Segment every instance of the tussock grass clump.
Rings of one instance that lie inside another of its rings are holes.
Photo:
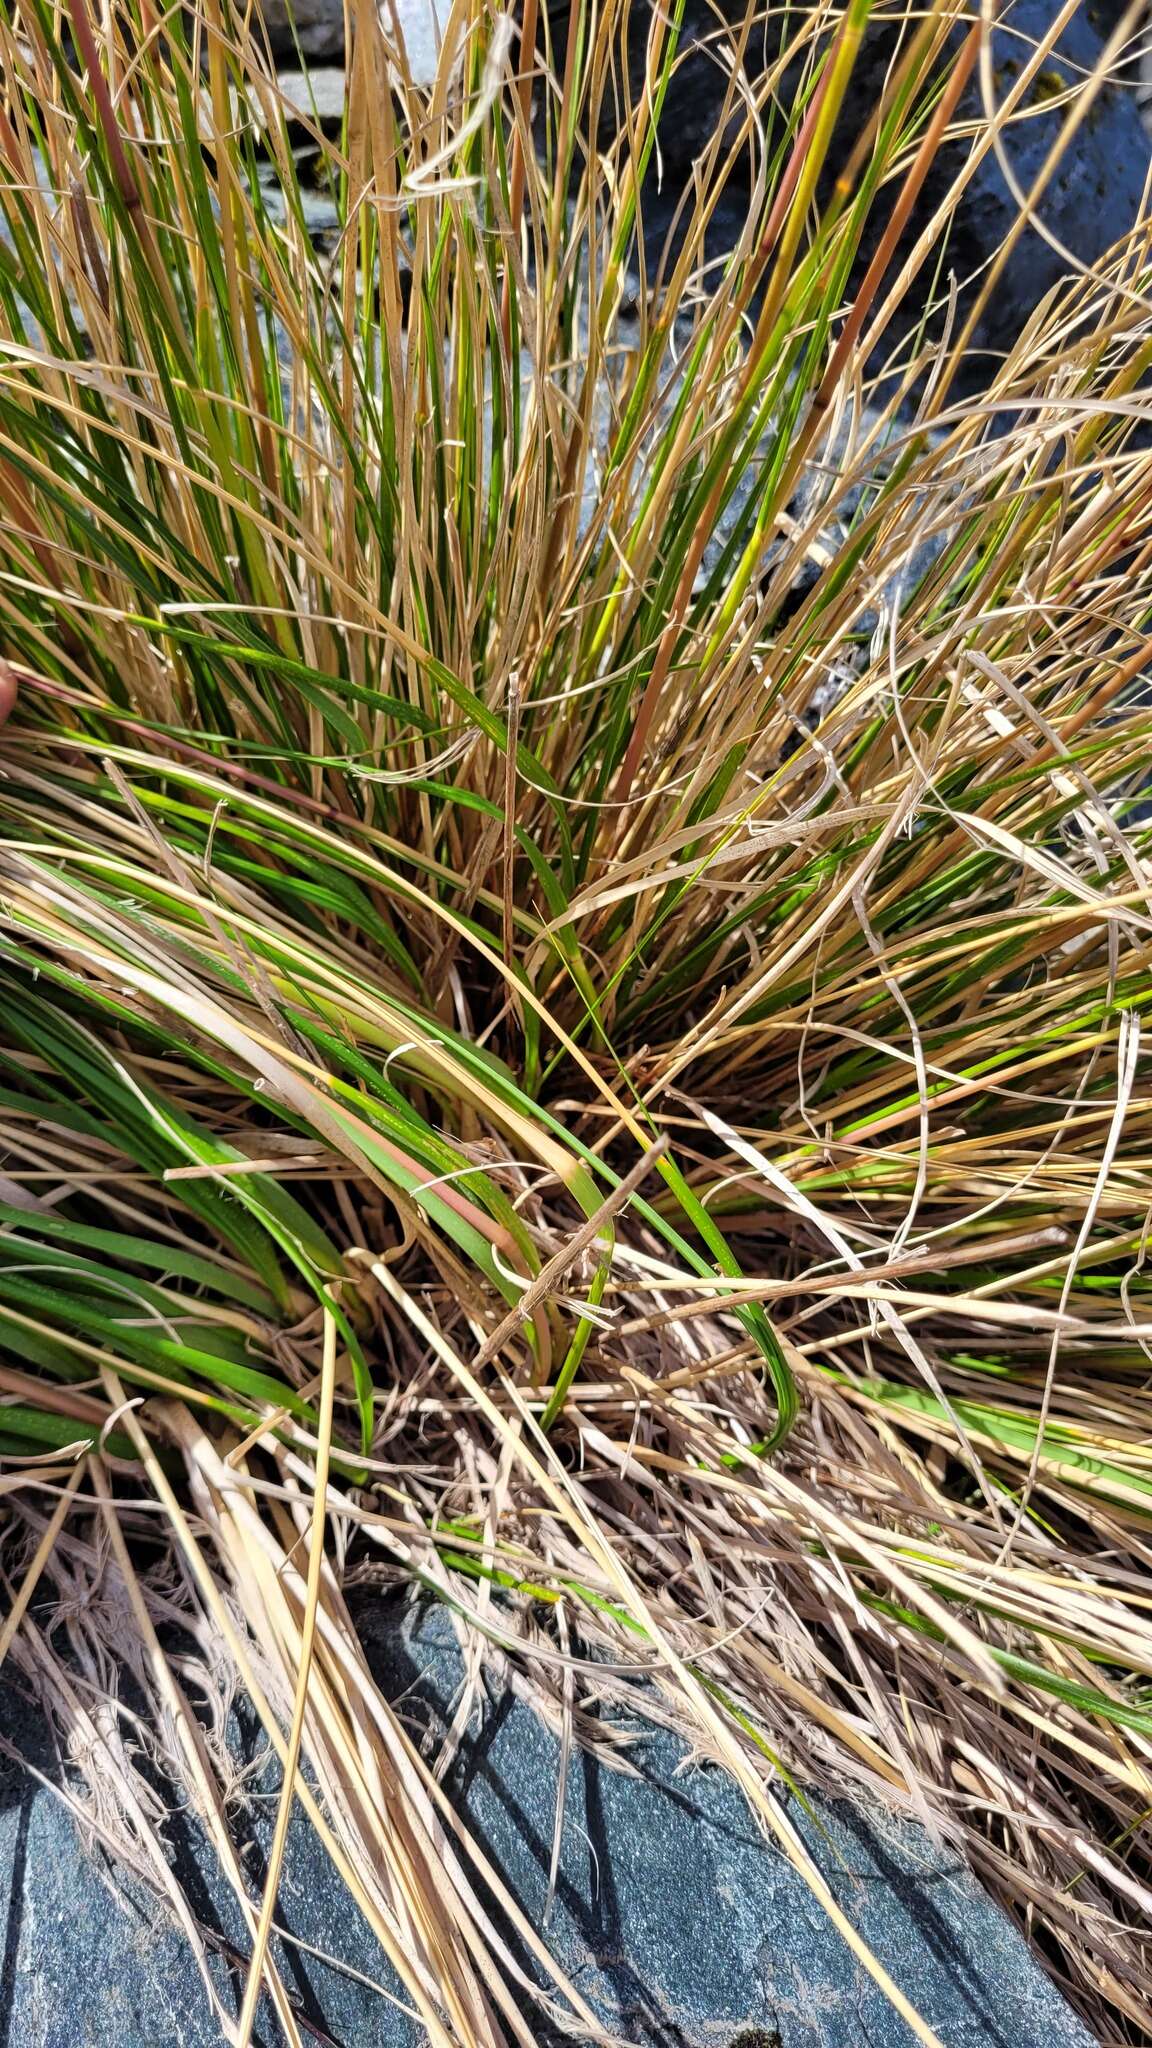
[[[1150,984],[1148,315],[1146,230],[1043,305],[982,398],[961,397],[965,343],[996,267],[955,300],[940,247],[965,184],[1048,57],[1035,49],[998,114],[961,120],[983,33],[942,6],[894,25],[886,92],[846,156],[840,114],[868,5],[802,15],[774,71],[749,84],[740,33],[716,38],[730,105],[656,267],[642,228],[679,15],[652,13],[644,88],[618,121],[628,10],[574,6],[557,68],[547,21],[455,8],[434,86],[416,90],[388,33],[361,9],[338,139],[289,120],[256,30],[218,0],[162,16],[145,0],[27,2],[0,22],[0,646],[19,695],[0,774],[0,1328],[6,1567],[15,1603],[0,1649],[49,1700],[87,1774],[91,1824],[169,1893],[158,1811],[117,1708],[117,1667],[151,1700],[154,1756],[184,1784],[244,1902],[253,1960],[243,2011],[222,2032],[246,2043],[262,1976],[291,2043],[297,2019],[267,1953],[277,1878],[251,1898],[231,1833],[222,1721],[188,1705],[240,1683],[437,2048],[535,2038],[523,1984],[477,1887],[497,1882],[367,1671],[344,1605],[344,1578],[377,1572],[434,1590],[585,1739],[584,1687],[669,1718],[728,1769],[925,2043],[937,2037],[864,1949],[791,1827],[780,1777],[876,1793],[958,1836],[1099,2030],[1138,2040],[1148,2009],[1152,1477],[1147,1242],[1152,1134],[1140,1034]],[[509,1903],[555,2018],[592,2040],[600,2026]],[[752,196],[732,254],[705,260],[709,221],[737,167]],[[957,179],[935,216],[917,207],[947,137]],[[337,226],[312,240],[318,185]]]

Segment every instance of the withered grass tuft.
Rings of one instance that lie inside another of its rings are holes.
[[[896,25],[887,91],[844,162],[839,117],[869,4],[801,12],[780,62],[800,84],[785,110],[719,32],[730,106],[655,270],[642,216],[681,16],[652,10],[644,87],[619,119],[627,6],[574,0],[562,54],[479,5],[454,7],[434,87],[419,89],[369,8],[359,10],[340,136],[288,116],[256,28],[225,0],[160,12],[147,0],[23,0],[0,18],[0,647],[20,695],[0,752],[0,1375],[8,1659],[49,1703],[86,1775],[92,1821],[201,1934],[168,1869],[140,1744],[183,1785],[243,1903],[255,1967],[228,2042],[248,2043],[261,1969],[289,2043],[300,2030],[267,1948],[276,1884],[253,1896],[237,1850],[222,1703],[239,1683],[436,2048],[533,2041],[517,1968],[483,1900],[500,1889],[359,1654],[341,1586],[367,1562],[441,1597],[582,1737],[585,1689],[669,1717],[729,1771],[925,2043],[937,2038],[844,1920],[777,1798],[783,1777],[879,1796],[960,1838],[1099,2032],[1135,2042],[1148,2015],[1152,1700],[1149,1227],[1152,1122],[1141,1030],[1152,984],[1148,232],[1047,300],[979,400],[959,378],[973,301],[950,308],[941,246],[965,181],[998,129],[960,119],[981,36],[944,4]],[[507,1899],[557,2020],[598,2039],[581,1994]],[[708,220],[735,177],[751,180],[745,230],[722,263],[705,256]],[[911,245],[904,226],[948,137],[957,183]],[[1047,43],[1022,60],[1006,120],[1049,60]],[[118,1705],[125,1673],[152,1705],[145,1723]]]

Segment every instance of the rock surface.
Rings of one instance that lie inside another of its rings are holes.
[[[1134,90],[1112,83],[1101,92],[1044,191],[1037,211],[1046,230],[1081,264],[1091,266],[1128,233],[1140,215],[1152,151]],[[1005,150],[1019,188],[1027,194],[1038,176],[1070,110],[1059,98],[1097,66],[1109,31],[1084,4],[1069,21],[1024,102],[1027,117],[1013,122],[1005,133]],[[1010,348],[1043,296],[1067,274],[1068,266],[1061,250],[1030,228],[1023,233],[1008,262],[976,340],[976,346],[998,351]],[[1018,206],[995,156],[989,153],[968,190],[948,257],[961,280],[981,272],[1017,221]],[[1001,14],[992,39],[993,77],[999,99],[1005,97],[1032,48],[1048,31],[1058,9],[1048,0],[1015,0]],[[933,206],[941,199],[953,166],[945,157],[925,198]],[[981,119],[984,107],[974,89],[961,113]]]
[[[296,117],[318,128],[323,133],[338,134],[344,118],[346,98],[346,75],[341,67],[316,64],[307,70],[281,69],[277,75],[277,83],[287,119]]]
[[[259,0],[273,55],[285,64],[295,67],[302,56],[311,63],[333,63],[345,55],[345,21],[344,0]],[[418,83],[428,83],[435,76],[440,39],[448,19],[450,0],[382,0],[381,17],[389,34],[399,25],[413,78]]]
[[[273,53],[289,62],[296,60],[298,52],[313,62],[342,58],[345,42],[345,20],[343,0],[259,0]]]
[[[1030,227],[1017,240],[974,341],[975,351],[1008,351],[1044,295],[1069,272],[1064,249],[1079,263],[1091,265],[1131,229],[1140,211],[1152,150],[1134,87],[1138,66],[1130,62],[1096,100],[1042,194],[1037,213],[1051,240]],[[686,0],[677,66],[667,94],[660,129],[660,163],[650,171],[644,206],[649,259],[655,263],[697,159],[716,130],[727,83],[722,23],[743,23],[746,0]],[[1003,137],[1003,153],[1020,190],[1029,193],[1069,114],[1068,94],[1093,72],[1116,21],[1117,0],[1083,0],[1025,94]],[[1019,206],[994,151],[987,153],[968,184],[949,237],[938,293],[955,273],[962,307],[1017,220]],[[881,14],[865,36],[827,162],[827,178],[833,179],[879,100],[893,56],[894,30]],[[1060,11],[1056,0],[1011,0],[999,11],[992,37],[991,68],[996,103],[1001,104]],[[966,155],[967,144],[941,151],[902,240],[892,275],[944,198]],[[713,228],[711,254],[718,257],[734,243],[746,212],[749,185],[737,175],[720,202]],[[779,57],[782,15],[772,10],[749,38],[744,69],[755,80]],[[651,13],[661,0],[635,0],[629,43],[633,96],[640,94]],[[908,295],[903,325],[918,321],[933,274],[931,260]],[[880,195],[857,270],[859,276],[885,224],[890,204]],[[975,76],[960,106],[960,119],[982,125],[985,108]],[[800,80],[799,64],[787,67],[776,91],[777,104],[787,107]],[[564,0],[553,0],[555,29],[563,38]]]
[[[683,1747],[669,1735],[646,1733],[629,1753],[644,1775],[626,1778],[578,1755],[570,1763],[559,1883],[547,1934],[591,2005],[623,2040],[650,2048],[911,2048],[912,2035],[854,1961],[785,1860],[761,1840],[739,1795],[717,1771],[684,1767]],[[0,2048],[221,2048],[194,1966],[163,1914],[85,1857],[67,1812],[10,1764],[0,1783]],[[823,1835],[797,1813],[817,1860],[865,1937],[949,2048],[1091,2048],[1090,2039],[1034,1964],[1018,1934],[957,1861],[916,1829],[841,1805],[822,1807]],[[559,1745],[530,1708],[505,1695],[489,1701],[460,1758],[450,1786],[534,1922],[545,1913]],[[449,1618],[441,1609],[374,1600],[359,1612],[373,1668],[417,1735],[433,1742],[453,1708],[461,1667]],[[304,2038],[348,2048],[418,2048],[419,2031],[377,1992],[283,1944],[278,1955],[302,2018]],[[336,1888],[304,1825],[292,1828],[279,1917],[297,1935],[389,1986],[377,1944]],[[198,1917],[242,1949],[237,1912],[215,1877],[210,1849],[180,1814],[168,1823],[174,1857]],[[0,1734],[51,1773],[43,1730],[12,1689],[0,1687]],[[270,1802],[262,1800],[244,1825],[259,1845],[268,1843]],[[270,2013],[260,2013],[257,2040],[267,2048],[281,2039]]]

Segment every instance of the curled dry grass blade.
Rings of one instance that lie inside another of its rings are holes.
[[[431,2041],[533,2040],[532,1997],[593,2039],[599,2026],[491,1872],[366,1670],[345,1596],[376,1576],[433,1591],[568,1731],[593,1739],[580,1688],[674,1723],[729,1768],[859,1950],[775,1793],[782,1775],[880,1795],[960,1838],[1100,2032],[1142,2039],[1150,1984],[1149,1306],[1150,1112],[1140,1034],[1148,996],[1152,462],[1147,449],[1147,231],[1047,301],[979,401],[925,307],[952,209],[996,128],[963,123],[959,83],[980,38],[947,10],[870,28],[866,0],[805,14],[752,85],[741,66],[757,23],[716,38],[729,107],[661,255],[643,229],[681,16],[655,11],[627,120],[617,118],[625,7],[540,22],[534,69],[486,11],[456,9],[428,92],[361,9],[339,137],[292,113],[243,17],[215,1],[161,19],[140,0],[59,12],[32,0],[0,20],[0,626],[5,706],[0,822],[4,1072],[0,1089],[0,1444],[9,1586],[30,1591],[0,1643],[85,1758],[89,1824],[168,1890],[156,1797],[132,1762],[113,1649],[155,1709],[151,1746],[202,1816],[232,1882],[287,2039],[297,2020],[266,1953],[275,1902],[251,1897],[232,1843],[223,1703],[237,1678]],[[845,135],[842,95],[863,34],[889,37],[888,85],[866,133]],[[886,260],[933,160],[946,143],[956,184],[895,275]],[[744,232],[719,265],[705,236],[726,188],[746,195]],[[536,1973],[531,1988],[482,1903],[495,1895]],[[1024,60],[1003,119],[1024,117],[1044,46]],[[189,1659],[220,1712],[207,1723],[189,1707]],[[50,1627],[33,1593],[65,1593]]]

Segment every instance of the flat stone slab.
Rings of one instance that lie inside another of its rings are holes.
[[[643,2048],[911,2048],[913,2037],[831,1927],[785,1858],[762,1840],[738,1791],[713,1767],[684,1765],[683,1744],[664,1732],[643,1732],[628,1754],[644,1776],[623,1776],[578,1753],[570,1759],[559,1878],[547,1936],[588,2002],[618,2038]],[[165,1915],[84,1851],[65,1807],[18,1767],[3,1763],[0,1781],[0,2048],[221,2048],[194,1963]],[[1091,2038],[1037,1967],[1021,1937],[960,1862],[917,1828],[843,1803],[821,1803],[819,1827],[794,1814],[830,1884],[870,1945],[948,2048],[1092,2048]],[[531,1708],[507,1694],[490,1698],[460,1756],[449,1786],[534,1925],[544,1918],[560,1756],[558,1742]],[[375,1672],[413,1731],[435,1737],[452,1712],[462,1668],[450,1620],[442,1608],[384,1599],[358,1611]],[[286,1944],[277,1954],[308,2039],[347,2048],[416,2048],[424,2034],[375,1991]],[[340,1890],[304,1822],[292,1826],[278,1917],[294,1934],[387,1986],[394,1985],[374,1938]],[[176,1813],[169,1824],[174,1859],[199,1918],[243,1951],[239,1915],[196,1828]],[[43,1728],[14,1688],[0,1685],[0,1734],[41,1769],[52,1768]],[[271,2048],[283,2038],[269,2010],[261,2012],[257,2040]],[[271,1799],[254,1810],[250,1833],[267,1844]],[[220,1963],[220,1984],[230,2005],[228,1969]]]

